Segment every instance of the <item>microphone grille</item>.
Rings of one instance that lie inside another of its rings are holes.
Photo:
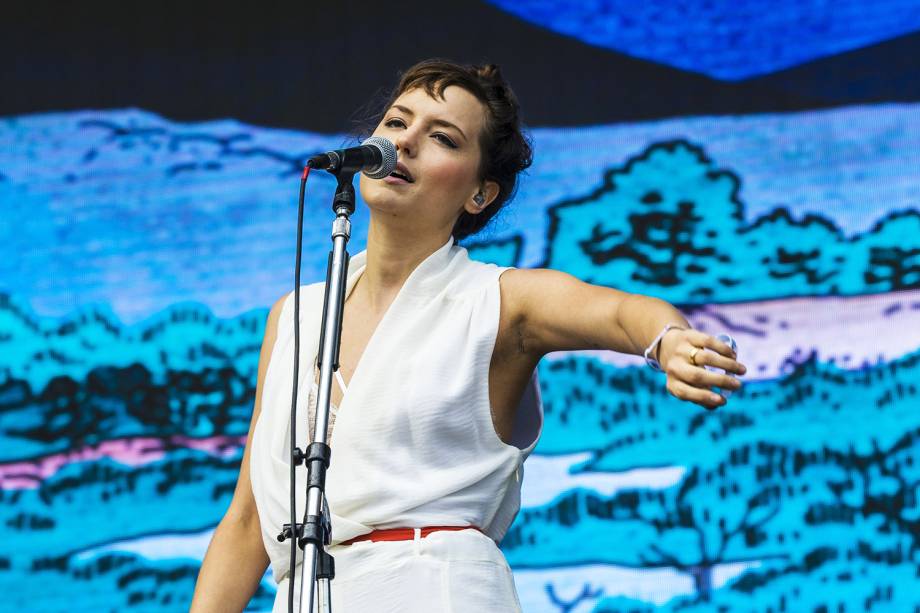
[[[390,141],[382,137],[373,136],[363,141],[362,145],[367,145],[376,147],[381,153],[382,160],[380,165],[373,169],[365,170],[364,174],[370,178],[377,179],[383,178],[391,174],[395,170],[397,162],[397,153],[395,145]]]

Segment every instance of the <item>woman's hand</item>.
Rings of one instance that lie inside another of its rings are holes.
[[[660,341],[659,350],[659,362],[667,375],[666,389],[677,398],[694,402],[709,410],[722,406],[728,401],[710,390],[714,387],[735,391],[741,388],[741,382],[728,373],[743,375],[746,371],[746,367],[738,361],[730,346],[703,332],[692,329],[685,330],[673,329],[668,331]],[[725,370],[724,374],[706,370],[706,365]],[[700,349],[694,353],[691,363],[691,355],[696,347]],[[706,348],[714,350],[706,352]]]

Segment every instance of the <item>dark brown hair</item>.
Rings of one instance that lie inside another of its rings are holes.
[[[452,232],[455,240],[460,240],[478,232],[514,197],[518,184],[518,174],[532,164],[532,141],[522,128],[517,98],[495,64],[477,65],[464,65],[442,59],[430,59],[418,63],[401,73],[398,84],[389,95],[388,100],[363,126],[366,132],[371,122],[375,127],[398,97],[407,91],[421,87],[431,96],[443,99],[443,92],[449,86],[458,86],[469,92],[483,104],[486,110],[486,121],[480,137],[481,161],[479,171],[480,180],[495,181],[499,186],[499,192],[493,202],[480,213],[474,215],[462,210]]]

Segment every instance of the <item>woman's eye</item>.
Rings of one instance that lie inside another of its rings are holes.
[[[439,133],[436,133],[432,135],[446,145],[452,148],[456,148],[456,145],[450,138],[443,134]]]
[[[383,124],[387,127],[405,127],[404,123],[401,119],[393,118],[388,120]]]

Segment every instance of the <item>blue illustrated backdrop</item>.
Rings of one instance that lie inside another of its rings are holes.
[[[920,535],[920,102],[898,99],[790,112],[670,117],[638,122],[560,127],[531,126],[537,156],[513,206],[466,246],[484,262],[565,270],[589,282],[659,297],[677,305],[697,329],[733,334],[749,370],[745,388],[712,414],[673,397],[640,357],[602,352],[552,354],[539,365],[546,416],[544,435],[526,467],[521,513],[502,543],[527,612],[726,611],[911,611],[920,607],[916,586]],[[204,550],[232,495],[253,404],[257,362],[268,306],[291,286],[297,185],[306,154],[339,146],[347,135],[262,126],[235,119],[176,121],[142,108],[74,109],[0,117],[0,526],[0,611],[186,611]],[[518,17],[590,44],[727,80],[739,80],[868,45],[920,29],[920,10],[914,2],[844,3],[834,12],[822,3],[714,6],[710,3],[569,3],[493,2]],[[308,192],[303,281],[314,282],[324,275],[332,180],[314,174]],[[364,248],[367,215],[359,202],[351,252]],[[267,576],[249,608],[270,610],[274,589]]]

